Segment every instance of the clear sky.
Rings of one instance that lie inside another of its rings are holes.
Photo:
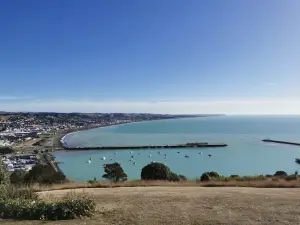
[[[0,5],[0,111],[123,112],[177,113],[273,114],[300,114],[300,0],[294,0],[174,0],[50,0],[46,1],[36,0],[1,0]]]

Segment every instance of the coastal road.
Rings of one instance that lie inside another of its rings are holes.
[[[272,189],[227,187],[155,187],[125,187],[123,188],[102,188],[76,189],[76,192],[90,194],[97,201],[99,212],[94,218],[71,221],[41,222],[36,222],[0,221],[1,224],[15,224],[19,225],[34,224],[83,224],[94,225],[98,224],[151,225],[161,224],[184,225],[221,225],[262,224],[264,225],[299,224],[300,220],[300,215],[299,211],[300,205],[300,190],[296,188],[292,189],[285,188],[281,189],[273,188]],[[69,190],[57,190],[53,191],[42,192],[41,195],[47,199],[51,194],[58,199]]]

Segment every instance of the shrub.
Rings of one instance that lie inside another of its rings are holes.
[[[38,183],[47,184],[60,183],[65,181],[66,179],[64,175],[60,172],[56,172],[51,166],[47,165],[37,164],[25,175],[24,180],[27,183]]]
[[[289,175],[284,171],[276,171],[274,175],[274,176],[279,177],[284,177]]]
[[[126,181],[127,179],[127,175],[123,170],[123,169],[119,163],[114,163],[110,164],[105,164],[104,167],[105,174],[102,177],[110,180],[116,182],[122,181]]]
[[[169,181],[174,181],[175,182],[180,181],[180,177],[175,173],[171,171],[170,173],[170,177]]]
[[[178,175],[179,179],[182,181],[186,181],[187,180],[186,176],[182,175]]]
[[[171,175],[171,171],[169,167],[161,163],[151,163],[142,168],[141,175],[141,179],[144,180],[170,180]]]
[[[35,201],[28,199],[9,199],[4,201],[0,201],[0,218],[7,219],[14,219],[37,220],[62,220],[78,218],[86,216],[92,216],[96,211],[96,204],[92,198],[88,196],[84,195],[68,194],[60,200],[55,202]]]
[[[15,170],[10,176],[10,182],[13,184],[19,184],[24,183],[24,180],[26,173],[24,170]]]
[[[211,178],[208,173],[203,173],[201,177],[200,178],[201,182],[210,181],[211,179]]]

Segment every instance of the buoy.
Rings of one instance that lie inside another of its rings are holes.
[[[179,154],[181,152],[176,152]]]
[[[114,152],[115,155],[118,153]]]
[[[197,153],[201,155],[202,155],[202,152]]]
[[[133,162],[134,166],[136,163],[137,162]]]
[[[134,157],[132,154],[131,158],[135,158]]]
[[[166,156],[167,156],[167,154],[163,155]]]
[[[134,152],[130,151],[131,154],[134,154],[132,153]]]

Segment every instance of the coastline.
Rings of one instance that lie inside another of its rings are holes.
[[[70,131],[65,132],[61,135],[60,136],[59,143],[60,141],[60,147],[66,149],[64,150],[68,150],[69,146],[66,146],[65,139],[68,136],[78,132],[90,130],[99,128],[116,126],[128,124],[140,123],[147,122],[159,121],[166,120],[175,120],[182,119],[195,118],[197,117],[179,117],[175,118],[165,118],[148,120],[134,121],[126,122],[122,122],[113,124],[101,125],[97,125],[90,127],[84,127],[80,129],[68,130]],[[205,117],[203,116],[199,116],[199,117],[196,118]]]

